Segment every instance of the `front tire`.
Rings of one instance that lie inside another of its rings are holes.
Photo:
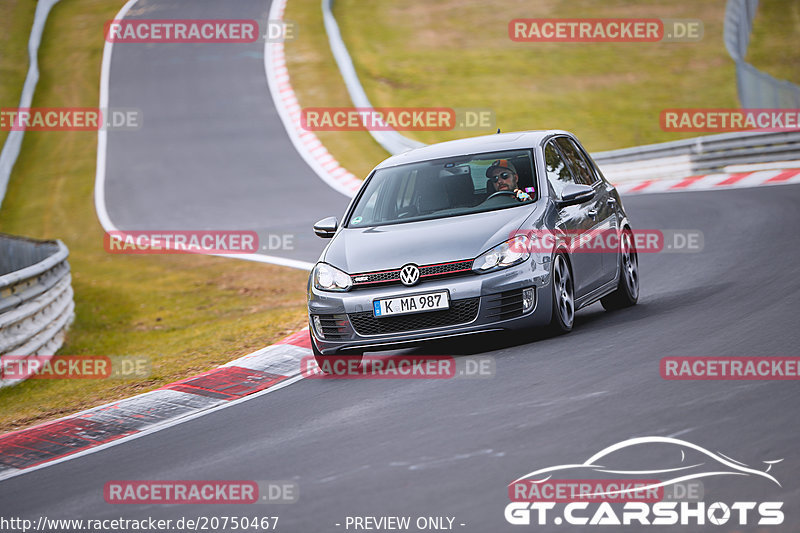
[[[636,251],[631,230],[627,227],[622,233],[622,237],[620,240],[620,252],[619,256],[620,266],[620,277],[617,289],[612,293],[601,299],[602,306],[608,311],[612,311],[633,306],[638,302],[639,290],[638,255]]]
[[[571,331],[573,327],[575,310],[574,285],[571,272],[566,258],[563,254],[559,253],[554,258],[551,276],[552,300],[552,312],[551,321],[549,327],[550,331],[556,334],[562,334]]]

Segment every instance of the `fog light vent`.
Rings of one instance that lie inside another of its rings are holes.
[[[326,338],[325,337],[319,316],[317,315],[313,315],[313,322],[315,330],[318,336],[322,339]]]
[[[533,287],[527,288],[522,290],[523,300],[523,311],[528,311],[534,306],[535,302],[535,292]]]
[[[318,338],[325,340],[342,340],[350,337],[349,326],[346,314],[324,314],[322,315],[312,315],[312,323]]]

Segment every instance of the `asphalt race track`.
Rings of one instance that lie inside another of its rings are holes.
[[[704,489],[718,501],[785,501],[785,532],[800,528],[800,462],[797,451],[800,434],[796,381],[664,381],[659,374],[659,359],[666,356],[735,355],[775,356],[796,354],[800,279],[797,275],[800,186],[780,186],[749,189],[636,196],[624,202],[638,228],[700,229],[705,237],[704,251],[690,254],[664,253],[641,255],[642,294],[638,306],[611,315],[596,304],[578,313],[574,332],[558,338],[507,339],[493,335],[458,345],[435,344],[418,353],[450,355],[481,352],[496,358],[496,376],[471,380],[367,380],[305,379],[283,389],[124,444],[1,482],[0,500],[20,516],[74,518],[236,516],[280,516],[280,531],[336,531],[347,515],[455,516],[459,531],[477,532],[522,529],[503,520],[507,483],[537,468],[583,461],[602,448],[631,437],[653,435],[676,436],[754,466],[765,460],[785,459],[772,470],[782,487],[761,479],[707,481]],[[298,504],[234,506],[108,505],[102,497],[106,481],[129,479],[240,479],[297,481],[301,494]]]
[[[112,221],[119,230],[251,230],[259,233],[262,253],[311,262],[317,259],[325,243],[311,232],[313,223],[326,216],[340,216],[350,199],[323,183],[297,154],[276,112],[267,86],[263,56],[264,42],[250,43],[198,44],[154,44],[118,43],[114,45],[109,84],[109,107],[140,109],[143,124],[139,130],[109,132],[106,179],[106,205]],[[127,19],[245,19],[266,20],[269,6],[262,0],[237,0],[233,2],[193,2],[140,0],[129,12]],[[291,235],[292,249],[263,249],[270,246],[269,235]]]
[[[800,337],[796,312],[800,305],[800,185],[632,196],[623,200],[636,229],[699,229],[705,238],[702,252],[640,254],[641,294],[638,306],[609,314],[597,303],[577,313],[574,332],[554,338],[533,331],[528,337],[487,336],[425,346],[412,353],[443,355],[487,355],[495,358],[496,375],[479,379],[425,380],[362,380],[304,379],[285,388],[122,444],[0,482],[0,503],[22,518],[171,518],[207,516],[279,516],[278,532],[344,532],[346,516],[453,516],[455,531],[574,531],[568,526],[511,526],[504,518],[508,484],[525,473],[549,466],[582,462],[603,448],[632,437],[655,435],[678,437],[761,469],[762,461],[784,459],[770,470],[783,486],[759,478],[737,477],[705,481],[706,501],[783,501],[785,523],[762,531],[800,531],[800,408],[796,381],[665,381],[659,374],[659,359],[668,356],[796,356]],[[264,76],[261,42],[248,45],[179,45],[115,46],[112,66],[111,106],[141,108],[146,122],[139,132],[120,132],[109,136],[107,202],[112,221],[121,229],[255,229],[261,232],[296,234],[296,248],[282,255],[313,262],[324,244],[308,230],[314,220],[343,211],[347,198],[323,184],[296,154],[271,103]],[[278,505],[112,505],[104,502],[103,487],[108,480],[291,480],[301,488],[298,503]],[[185,3],[141,1],[128,15],[143,18],[266,18],[267,5],[253,1]],[[750,531],[730,524],[667,528],[673,531]]]

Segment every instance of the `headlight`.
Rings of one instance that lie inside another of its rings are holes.
[[[473,271],[480,273],[506,268],[523,262],[528,259],[529,255],[526,236],[519,235],[487,251],[474,260],[473,265]]]
[[[352,281],[349,275],[336,268],[324,263],[317,263],[314,268],[313,273],[313,285],[316,289],[328,291],[346,291],[350,289],[352,285]]]

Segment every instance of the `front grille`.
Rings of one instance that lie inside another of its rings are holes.
[[[340,340],[348,338],[349,336],[347,332],[347,316],[343,314],[329,314],[325,315],[319,315],[320,323],[322,327],[322,332],[325,340]]]
[[[389,271],[379,272],[364,274],[360,274],[352,276],[354,280],[357,278],[367,278],[362,281],[354,281],[354,286],[366,285],[370,285],[384,282],[399,281],[399,270],[393,270]]]
[[[468,323],[476,319],[480,298],[471,298],[452,301],[450,309],[416,314],[375,318],[372,312],[362,312],[349,314],[350,321],[356,332],[360,335],[376,335],[428,329]]]
[[[503,320],[512,318],[523,315],[523,300],[522,289],[518,289],[490,295],[484,298],[486,314],[487,318]]]
[[[437,276],[462,271],[472,270],[472,260],[425,266],[420,268],[420,276],[422,277]]]
[[[456,275],[471,272],[473,259],[453,262],[420,266],[420,276],[421,280],[432,279],[452,275]],[[382,284],[400,283],[400,269],[392,270],[362,273],[352,275],[353,283],[353,288],[369,287]]]

